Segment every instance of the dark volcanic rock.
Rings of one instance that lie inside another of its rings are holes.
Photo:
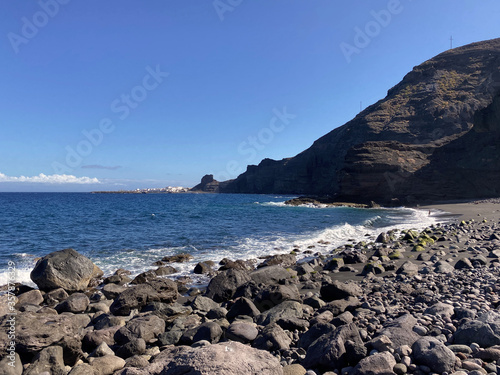
[[[230,340],[245,343],[252,342],[256,338],[258,334],[258,330],[253,323],[239,322],[235,322],[229,326],[225,333],[225,337]]]
[[[380,334],[386,336],[394,343],[395,347],[406,345],[411,346],[420,337],[413,331],[413,327],[417,324],[417,320],[412,316],[410,314],[406,314],[392,321],[387,322],[384,327]]]
[[[88,286],[91,279],[101,277],[103,273],[91,260],[72,249],[66,249],[54,252],[47,255],[40,259],[35,266],[30,275],[33,282],[42,290],[46,291],[61,288],[69,292],[84,291]]]
[[[129,315],[132,309],[138,309],[145,305],[149,302],[158,300],[156,292],[150,285],[144,284],[140,284],[142,285],[127,288],[127,289],[118,295],[110,307],[111,312],[116,315]]]
[[[457,330],[453,335],[454,343],[459,344],[469,345],[473,343],[476,343],[482,347],[486,348],[491,346],[500,345],[500,332],[495,332],[489,324],[478,320],[474,320],[463,323]]]
[[[238,316],[243,316],[243,315],[251,317],[255,317],[260,314],[260,312],[255,305],[249,298],[241,297],[235,301],[235,302],[231,307],[228,312],[227,317],[230,321]]]
[[[493,39],[446,51],[416,67],[398,84],[388,91],[386,98],[367,108],[352,120],[320,138],[308,149],[294,157],[277,161],[265,159],[257,166],[248,166],[245,173],[219,187],[219,192],[335,195],[338,200],[351,202],[362,201],[390,202],[394,199],[404,202],[438,199],[457,199],[498,196],[500,192],[500,150],[497,146],[500,141],[500,68],[498,61],[500,50],[500,39]],[[289,121],[293,121],[293,114],[287,113],[285,108],[282,115]]]
[[[331,283],[324,283],[322,286],[320,291],[322,299],[328,302],[335,300],[339,300],[350,297],[356,297],[362,295],[362,291],[361,287],[354,282],[344,283],[336,280]]]
[[[341,368],[347,365],[353,365],[366,356],[366,349],[360,337],[358,329],[355,324],[351,324],[342,326],[329,333],[323,335],[311,344],[307,351],[306,357],[303,362],[303,366],[307,368],[315,368],[317,367],[329,369]]]
[[[217,302],[222,302],[231,299],[238,288],[249,281],[250,281],[250,277],[248,276],[247,272],[233,269],[229,269],[220,273],[211,280],[207,288],[206,296],[212,299]]]
[[[255,283],[269,285],[273,284],[278,283],[283,280],[289,279],[292,276],[290,272],[278,265],[269,266],[258,269],[250,273],[250,277]]]
[[[271,351],[289,349],[292,340],[280,326],[276,324],[270,324],[265,327],[255,340],[253,344],[253,347],[264,350]]]
[[[298,346],[302,348],[307,349],[311,344],[322,336],[332,332],[337,328],[333,325],[328,323],[319,323],[315,324],[299,338]]]
[[[424,337],[415,342],[412,347],[413,357],[417,363],[427,366],[436,373],[450,372],[454,369],[455,363],[455,354],[440,341],[432,337]]]
[[[292,300],[299,301],[301,300],[299,292],[295,285],[275,285],[266,288],[260,291],[254,299],[255,306],[257,306],[260,311],[264,311],[273,307],[287,300]]]
[[[147,342],[152,340],[165,331],[165,322],[154,314],[148,315],[138,316],[130,320],[125,326],[120,328],[115,334],[115,338],[118,343],[126,343],[133,340],[133,339],[140,338]]]

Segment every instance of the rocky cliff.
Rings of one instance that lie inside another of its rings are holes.
[[[416,67],[398,84],[388,91],[386,98],[367,108],[352,120],[320,138],[308,149],[294,157],[277,161],[265,159],[257,166],[248,166],[247,171],[234,180],[224,184],[218,191],[232,193],[266,193],[332,195],[339,199],[360,202],[370,201],[411,203],[422,201],[500,196],[500,38],[473,44],[447,51]]]

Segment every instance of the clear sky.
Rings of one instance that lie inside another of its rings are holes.
[[[316,139],[353,118],[361,108],[378,101],[415,66],[449,48],[452,35],[454,47],[500,36],[500,2],[496,0],[372,0],[368,1],[296,0],[84,0],[44,0],[38,1],[10,0],[0,4],[0,191],[89,191],[99,189],[128,189],[174,185],[194,186],[204,174],[211,173],[218,179],[234,178],[250,164],[257,164],[265,157],[276,159],[293,156],[309,147]]]

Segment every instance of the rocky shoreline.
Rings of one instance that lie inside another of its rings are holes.
[[[102,272],[88,259],[70,248],[50,254],[39,260],[31,276],[40,289],[33,289],[23,285],[12,285],[0,301],[0,374],[59,375],[97,374],[133,375],[230,374],[294,375],[443,374],[495,374],[500,372],[500,222],[496,216],[433,226],[421,232],[411,231],[383,233],[374,242],[346,245],[327,255],[319,255],[297,264],[296,255],[309,249],[298,249],[291,253],[269,257],[255,268],[251,262],[225,260],[221,265],[199,264],[199,272],[215,272],[206,290],[188,289],[183,283],[165,279],[169,265],[146,272],[130,280],[126,270],[117,270],[113,276],[102,279]]]

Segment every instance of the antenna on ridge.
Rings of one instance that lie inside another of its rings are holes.
[[[454,37],[450,36],[450,49],[453,49],[453,38]]]
[[[362,110],[362,101],[360,101],[360,113]]]

